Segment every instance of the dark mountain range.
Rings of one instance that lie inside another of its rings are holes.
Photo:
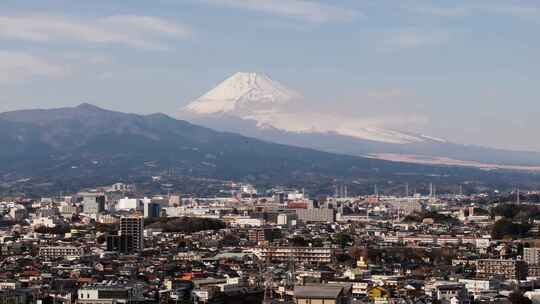
[[[166,173],[181,176],[208,177],[221,179],[248,180],[257,183],[281,184],[292,181],[306,181],[342,179],[367,184],[375,180],[421,182],[437,179],[450,183],[472,182],[497,186],[506,186],[516,183],[537,183],[537,175],[530,173],[521,173],[499,170],[490,171],[452,166],[432,166],[394,162],[336,154],[272,143],[224,132],[219,132],[160,114],[138,115],[109,111],[87,104],[83,104],[77,107],[46,110],[29,110],[0,113],[0,176],[3,181],[25,178],[47,178],[50,182],[78,180],[107,181],[116,179],[127,180]]]

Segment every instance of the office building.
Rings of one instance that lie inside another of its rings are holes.
[[[161,213],[161,206],[159,203],[150,201],[151,202],[145,202],[144,205],[144,218],[153,218],[160,217]]]
[[[96,215],[104,211],[105,209],[105,195],[96,193],[84,193],[80,195],[83,197],[82,205],[83,207],[83,212],[86,214],[92,215]]]

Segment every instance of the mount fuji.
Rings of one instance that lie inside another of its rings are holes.
[[[379,123],[375,124],[368,119],[349,118],[319,110],[299,93],[264,74],[238,72],[222,82],[208,92],[181,109],[175,116],[197,124],[222,131],[227,131],[278,143],[314,149],[329,152],[407,162],[430,164],[468,166],[490,169],[536,169],[540,164],[540,153],[532,152],[511,151],[453,143],[439,138],[385,127]]]
[[[254,73],[237,73],[232,76],[207,93],[188,105],[185,109],[188,112],[201,115],[220,114],[230,114],[235,113],[241,115],[249,115],[249,113],[257,113],[275,109],[296,99],[302,99],[300,95],[267,76]]]

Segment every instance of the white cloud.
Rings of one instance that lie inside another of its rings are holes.
[[[162,38],[184,38],[188,36],[190,31],[187,27],[155,17],[128,15],[122,15],[112,16],[90,20],[74,20],[61,16],[35,15],[27,16],[0,16],[0,39],[8,39],[38,42],[65,41],[74,41],[97,44],[118,44],[130,47],[152,50],[164,50],[168,48]]]
[[[382,100],[389,100],[409,97],[413,95],[408,92],[401,89],[394,88],[390,88],[388,89],[379,89],[371,90],[366,93],[366,97],[371,99]]]
[[[437,17],[462,17],[467,16],[471,14],[471,9],[467,7],[450,7],[452,8],[444,7],[421,7],[417,8],[414,8],[413,11],[423,14],[436,16]]]
[[[383,35],[383,38],[380,44],[380,49],[385,50],[405,49],[416,48],[431,45],[435,45],[443,43],[449,40],[449,35],[446,31],[413,29],[400,29],[402,30],[390,31]]]
[[[112,58],[104,55],[89,54],[77,52],[67,52],[62,55],[62,59],[72,62],[86,64],[100,65],[105,64],[109,64],[113,62]]]
[[[67,73],[67,69],[65,67],[51,63],[46,60],[29,54],[17,52],[0,51],[0,84],[4,84],[22,81],[37,76],[56,77],[61,76]]]
[[[149,16],[125,15],[116,15],[103,18],[99,20],[102,23],[122,29],[127,30],[136,30],[140,32],[146,32],[167,35],[174,37],[183,38],[189,37],[191,34],[191,30],[186,27],[160,18]]]
[[[509,15],[513,17],[524,18],[530,18],[532,17],[536,18],[540,17],[540,8],[536,7],[524,6],[519,6],[515,5],[513,6],[494,6],[485,8],[497,13]]]
[[[423,14],[438,17],[462,17],[483,14],[495,14],[519,18],[536,18],[540,17],[540,8],[538,7],[513,4],[509,4],[506,2],[492,2],[488,4],[480,4],[472,2],[458,7],[438,7],[434,6],[428,7],[418,7],[410,9],[412,11]]]
[[[280,16],[294,18],[316,23],[350,21],[361,14],[357,10],[350,9],[304,0],[197,0],[215,6],[230,7],[265,13]]]

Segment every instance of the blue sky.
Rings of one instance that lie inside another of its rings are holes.
[[[535,140],[540,126],[540,104],[537,86],[540,67],[540,2],[532,1],[491,0],[487,1],[339,0],[330,1],[270,0],[143,0],[118,1],[108,0],[1,0],[0,12],[0,111],[39,107],[46,108],[75,105],[84,102],[126,112],[147,113],[157,112],[172,113],[238,70],[264,73],[307,96],[316,105],[362,119],[395,120],[392,126],[464,143],[540,151],[540,141]]]

